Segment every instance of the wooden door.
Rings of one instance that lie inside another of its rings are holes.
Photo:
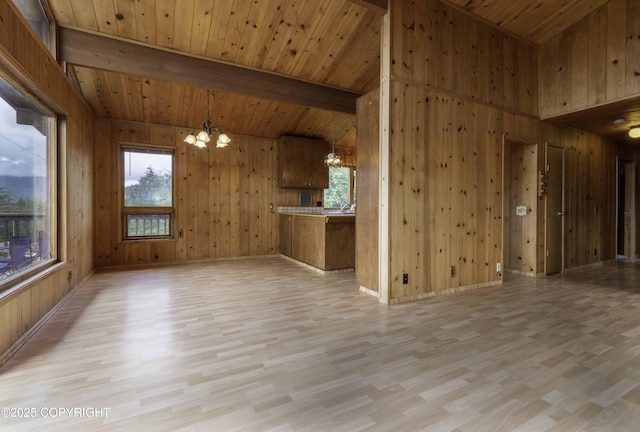
[[[635,163],[627,161],[618,161],[618,195],[617,242],[617,253],[619,258],[625,258],[634,257],[636,253],[635,248],[635,214],[634,210],[635,206]]]
[[[546,210],[546,233],[545,244],[546,246],[545,273],[550,274],[562,272],[564,267],[564,218],[565,214],[564,203],[564,148],[547,145],[546,153],[547,161],[547,187]]]

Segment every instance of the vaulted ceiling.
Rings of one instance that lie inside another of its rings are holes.
[[[213,121],[232,133],[273,137],[288,134],[322,137],[331,142],[334,117],[336,145],[353,147],[355,143],[355,97],[378,87],[379,80],[381,18],[387,0],[48,0],[48,8],[60,28],[60,51],[85,98],[99,117],[172,125],[187,128],[198,126],[205,120],[208,103]],[[450,0],[445,3],[536,44],[544,42],[607,1],[600,0]]]

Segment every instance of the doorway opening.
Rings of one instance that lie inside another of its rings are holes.
[[[617,261],[623,261],[635,257],[636,252],[635,235],[635,175],[635,162],[623,160],[618,160],[617,165],[617,190],[616,247]]]

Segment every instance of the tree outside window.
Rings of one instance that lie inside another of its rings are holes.
[[[346,203],[352,203],[351,198],[352,194],[351,189],[351,168],[347,167],[333,168],[329,168],[329,188],[324,190],[324,208],[339,208]]]

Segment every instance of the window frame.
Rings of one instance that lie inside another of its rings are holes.
[[[49,252],[47,257],[41,257],[41,261],[32,264],[0,281],[0,298],[9,293],[22,282],[51,270],[56,265],[64,261],[64,251],[60,249],[58,239],[64,235],[65,229],[60,223],[65,201],[63,196],[59,196],[58,192],[63,190],[61,184],[62,180],[59,176],[59,165],[63,163],[60,145],[64,142],[65,130],[65,118],[57,113],[26,86],[12,76],[2,68],[0,68],[0,78],[25,100],[44,115],[47,119],[47,142],[46,149],[48,174],[47,179],[48,199],[47,203],[48,213],[48,224],[49,236],[47,242]]]
[[[149,144],[125,142],[119,142],[119,182],[118,189],[121,196],[119,202],[120,211],[119,211],[120,238],[120,242],[152,241],[176,240],[175,230],[176,222],[176,183],[175,170],[177,165],[175,148],[171,147]],[[143,150],[140,152],[163,154],[171,155],[172,159],[171,166],[171,187],[172,205],[169,207],[157,206],[125,206],[125,150]],[[169,216],[169,234],[155,235],[131,236],[128,231],[128,217],[132,215]]]

